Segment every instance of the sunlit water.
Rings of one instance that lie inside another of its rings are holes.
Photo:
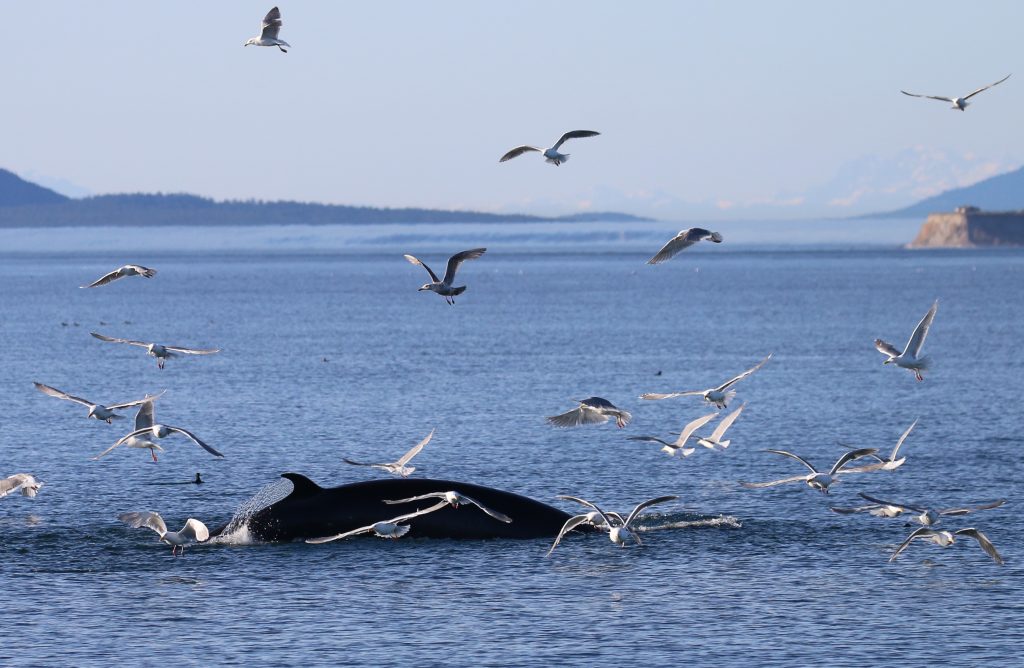
[[[956,656],[971,664],[1011,665],[1019,661],[1024,625],[1022,447],[1024,256],[1021,252],[749,251],[697,247],[664,266],[645,266],[643,253],[513,254],[496,249],[461,270],[469,289],[452,308],[436,295],[416,292],[426,275],[397,254],[0,255],[0,474],[28,471],[47,483],[34,501],[14,495],[0,500],[0,577],[5,655],[37,664],[271,665],[348,664],[399,665],[936,665]],[[158,510],[175,530],[191,515],[215,526],[283,471],[299,471],[328,487],[366,478],[368,471],[341,464],[341,458],[392,461],[434,427],[437,435],[416,461],[419,474],[491,485],[554,503],[556,493],[578,494],[623,512],[647,497],[675,493],[681,500],[646,519],[645,548],[617,549],[601,536],[571,536],[547,559],[548,541],[458,541],[362,539],[319,545],[199,545],[174,558],[150,531],[125,528],[115,517],[126,510]],[[1007,507],[945,522],[946,527],[978,526],[1007,558],[999,568],[969,539],[948,549],[916,544],[893,565],[887,557],[910,530],[903,521],[833,514],[827,506],[856,504],[858,491],[943,507],[1007,497]],[[750,366],[771,351],[774,360],[736,388],[748,407],[731,431],[732,447],[678,461],[625,436],[668,433],[708,410],[695,398],[640,403],[639,393],[709,387]],[[36,380],[103,403],[168,389],[156,408],[158,420],[191,429],[227,455],[220,461],[183,440],[171,440],[155,465],[145,451],[121,449],[90,462],[129,428],[86,420],[84,408],[36,393]],[[915,417],[921,420],[905,445],[906,465],[894,473],[849,476],[827,497],[800,485],[747,491],[736,482],[801,474],[799,464],[761,451],[790,448],[825,468],[843,452],[836,440],[888,449]],[[882,362],[871,341],[879,336],[901,346],[935,297],[941,305],[925,350],[936,361],[924,384]],[[634,412],[634,423],[557,431],[542,420],[588,395],[600,395]],[[162,372],[140,349],[101,343],[88,332],[224,350],[217,356],[170,360]],[[159,268],[156,280],[131,279],[92,291],[76,288],[129,259]],[[427,252],[422,258],[440,270],[445,257]],[[163,484],[190,480],[200,470],[203,486]]]

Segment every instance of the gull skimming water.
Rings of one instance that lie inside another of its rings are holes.
[[[842,508],[832,507],[833,511],[842,514],[849,514],[865,512],[877,517],[895,518],[908,513],[915,513],[910,518],[924,526],[928,527],[938,524],[945,516],[963,516],[974,512],[1001,507],[1006,503],[1006,499],[1000,499],[996,501],[974,506],[957,507],[938,510],[922,506],[897,503],[883,500],[862,492],[858,495],[872,503],[868,505],[849,508]]]
[[[904,542],[898,546],[888,561],[892,562],[916,540],[924,540],[943,547],[948,547],[956,542],[956,537],[965,536],[975,539],[979,545],[996,563],[1001,565],[1004,563],[1003,559],[986,535],[976,528],[965,528],[954,531],[938,530],[921,527],[912,532]]]
[[[34,498],[41,487],[44,483],[36,480],[32,474],[19,473],[0,480],[0,499],[12,493],[20,492],[24,497]]]
[[[127,512],[118,515],[118,519],[133,528],[148,528],[158,533],[160,541],[172,546],[172,555],[178,548],[183,555],[185,545],[194,542],[203,542],[208,540],[210,536],[208,529],[202,522],[193,518],[188,518],[182,529],[176,532],[168,531],[165,522],[159,514],[154,512]]]
[[[627,542],[632,541],[642,546],[642,542],[636,531],[631,529],[632,523],[643,510],[653,505],[675,500],[679,497],[673,495],[657,497],[643,502],[636,506],[624,521],[620,521],[622,517],[615,513],[607,513],[594,504],[581,498],[561,494],[558,498],[573,501],[590,508],[601,516],[602,524],[597,527],[608,531],[608,536],[612,543],[624,548]],[[547,554],[551,554],[566,533],[585,522],[590,523],[588,519],[589,514],[570,517],[563,526]]]

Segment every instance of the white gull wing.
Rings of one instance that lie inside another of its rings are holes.
[[[571,516],[564,524],[551,547],[548,551],[545,556],[550,556],[553,551],[559,544],[563,537],[569,532],[579,525],[588,521],[588,517],[586,514]]]
[[[162,536],[168,531],[165,522],[159,514],[154,512],[126,512],[118,515],[118,519],[133,528],[149,528]]]
[[[428,273],[431,279],[435,283],[439,283],[441,282],[436,275],[430,268],[430,267],[423,262],[417,258],[408,254],[402,255],[406,260],[415,265],[422,266]]]
[[[717,412],[702,416],[692,421],[685,426],[673,446],[679,448],[683,447],[692,434],[698,429],[702,427],[717,416]]]
[[[650,506],[678,499],[678,496],[672,495],[668,495],[650,499],[639,504],[630,512],[623,525],[624,528],[628,529],[632,523],[641,512]]]
[[[125,265],[110,272],[88,285],[80,286],[80,288],[91,288],[105,285],[109,283],[124,277],[134,275],[139,275],[145,278],[151,278],[157,274],[156,270],[139,265]]]
[[[279,8],[275,6],[267,13],[261,24],[261,39],[277,40],[279,35],[280,30],[283,24]]]
[[[193,518],[188,518],[183,528],[177,532],[179,536],[185,537],[197,542],[203,542],[208,540],[210,536],[209,531],[205,524],[200,521]]]
[[[994,83],[984,86],[974,91],[967,95],[962,98],[963,100],[967,100],[976,95],[982,92],[1007,80],[1012,75],[1007,75],[1007,76]]]
[[[37,482],[33,476],[29,474],[19,473],[0,480],[0,499],[10,494],[21,491],[24,496],[34,496],[34,490],[42,486],[42,483]],[[34,488],[30,494],[25,491],[30,488]]]
[[[487,248],[476,248],[474,249],[466,250],[458,253],[450,257],[447,264],[445,274],[442,280],[443,284],[452,285],[457,271],[462,262],[479,258],[486,252]]]
[[[571,131],[564,133],[558,141],[552,148],[556,151],[569,139],[592,137],[600,135],[600,132],[585,130],[577,130],[575,131]]]
[[[1002,565],[1004,561],[1003,559],[986,535],[975,528],[971,527],[955,531],[954,534],[958,536],[967,536],[975,539],[983,550],[998,564]]]
[[[399,459],[395,463],[399,468],[403,467],[417,455],[422,450],[424,446],[428,444],[432,438],[434,432],[433,428],[424,440],[422,440],[407,452]]]
[[[873,455],[877,452],[877,448],[864,448],[862,449],[852,450],[845,453],[838,459],[829,472],[830,475],[835,475],[838,473],[843,473],[842,467],[846,464],[853,460]]]
[[[527,152],[542,152],[543,149],[527,145],[522,145],[510,150],[499,159],[499,162],[504,162],[519,156]]]
[[[747,370],[714,389],[720,392],[724,391],[736,383],[752,374],[758,370],[768,361],[772,358],[773,353],[770,353],[767,357],[753,367]]]
[[[873,503],[902,509],[905,511],[912,511],[918,513],[922,513],[926,512],[926,509],[922,507],[885,501],[862,492],[858,495]]]
[[[916,418],[915,420],[903,434],[899,438],[895,446],[889,459],[889,461],[895,461],[897,457],[897,454],[900,448],[913,429],[914,429],[918,421]]]
[[[902,355],[909,355],[916,359],[920,352],[936,313],[937,311],[938,301],[937,299],[916,327],[907,344]]]
[[[740,484],[744,487],[753,489],[771,487],[789,483],[806,481],[809,477],[806,475],[800,475],[772,481],[755,483],[741,481]]]
[[[34,381],[34,386],[41,392],[49,396],[73,402],[90,408],[97,404],[95,404],[85,399],[68,394],[58,389]]]
[[[573,427],[588,424],[599,424],[608,422],[609,417],[601,412],[597,409],[581,404],[580,406],[565,413],[547,417],[548,423],[556,427],[563,428]]]
[[[447,501],[442,501],[427,508],[386,520],[383,522],[395,524],[407,521],[419,516],[427,514],[448,506]],[[327,537],[306,539],[305,543],[316,544],[320,544],[345,538],[362,533],[366,533],[374,530],[374,525],[363,527],[346,532]]]
[[[220,349],[197,349],[166,345],[164,347],[166,350],[185,354],[196,355],[205,355],[214,354],[220,352]]]
[[[94,332],[90,332],[91,336],[105,342],[125,344],[147,348],[151,345],[151,343],[133,340],[111,337]]]
[[[907,549],[914,540],[933,536],[940,535],[942,532],[924,527],[921,527],[912,532],[896,549],[889,559],[890,563],[894,561],[901,553]]]
[[[142,404],[136,414],[135,421],[135,431],[146,430],[151,429],[155,422],[154,415],[154,405],[152,401],[147,401]]]
[[[143,406],[148,403],[150,404],[157,399],[161,397],[165,394],[166,390],[165,390],[155,395],[148,395],[142,399],[107,406],[108,409],[115,410],[137,406]]]
[[[906,95],[914,97],[925,98],[948,102],[953,103],[955,99],[947,97],[919,94],[912,93],[904,90],[899,91]]]
[[[648,400],[659,400],[687,396],[703,395],[704,391],[683,391],[685,392],[663,393],[647,393],[640,395],[639,399]]]
[[[890,344],[880,339],[875,339],[874,345],[878,351],[892,358],[900,356],[900,351]]]
[[[599,513],[605,522],[606,526],[610,527],[614,526],[609,519],[610,514],[606,514],[603,510],[591,502],[588,501],[581,498],[568,495],[559,495],[557,498],[576,502],[592,509]]]
[[[744,404],[725,417],[716,427],[712,433],[709,440],[714,443],[719,443],[726,432],[740,415],[746,405]]]
[[[464,494],[459,493],[458,495],[459,499],[470,503],[478,508],[485,513],[493,518],[505,523],[510,523],[514,520],[508,516],[502,513],[489,508],[480,502]]]

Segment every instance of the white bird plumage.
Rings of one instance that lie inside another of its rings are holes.
[[[154,462],[157,461],[156,450],[164,450],[151,439],[162,439],[174,434],[181,434],[211,454],[217,457],[224,457],[224,455],[200,439],[191,432],[179,427],[160,424],[155,422],[153,402],[149,401],[143,404],[136,415],[135,430],[124,436],[104,451],[91,459],[97,460],[122,445],[130,447],[150,450]]]
[[[194,542],[206,542],[210,536],[208,528],[199,520],[192,518],[187,519],[182,529],[176,532],[168,531],[165,522],[157,512],[128,512],[119,514],[117,518],[132,528],[148,528],[158,533],[160,541],[172,546],[172,555],[178,548],[183,554],[185,545]]]
[[[521,155],[527,152],[542,152],[546,162],[557,166],[569,160],[569,154],[565,154],[559,153],[558,149],[569,139],[592,137],[600,135],[599,132],[586,130],[568,131],[550,148],[544,149],[528,145],[522,145],[514,148],[509,151],[500,158],[498,162],[505,162]]]
[[[806,466],[812,472],[809,474],[796,476],[762,483],[740,482],[745,488],[765,488],[795,482],[804,482],[813,489],[828,494],[829,487],[839,481],[839,475],[849,472],[843,470],[844,465],[853,460],[874,454],[878,450],[873,448],[852,450],[843,454],[827,473],[818,470],[805,459],[793,453],[787,451],[771,449],[765,451],[794,459]]]
[[[632,415],[627,411],[618,408],[609,401],[600,397],[590,397],[583,400],[578,400],[578,407],[564,413],[546,418],[547,422],[553,426],[563,428],[574,427],[587,424],[602,424],[614,417],[619,428],[623,428],[632,420]]]
[[[91,336],[101,341],[128,345],[145,348],[148,354],[156,358],[158,367],[163,370],[166,360],[179,354],[200,355],[208,355],[218,353],[221,349],[197,349],[166,345],[156,343],[125,339],[108,336],[91,331]]]
[[[664,245],[647,263],[654,265],[667,261],[683,250],[702,240],[707,240],[716,243],[720,243],[724,240],[719,232],[713,232],[703,228],[689,228],[681,231]]]
[[[285,46],[291,48],[291,44],[279,39],[280,30],[283,24],[279,8],[275,6],[266,15],[261,23],[261,34],[257,37],[253,37],[248,39],[243,46],[254,45],[268,47],[278,47],[282,52],[287,53]]]
[[[735,391],[729,389],[735,384],[757,371],[768,361],[772,358],[773,352],[753,367],[732,378],[719,386],[705,390],[687,391],[668,393],[648,393],[640,395],[641,400],[658,400],[686,396],[702,396],[704,401],[712,404],[721,409],[726,408],[729,402],[735,395]]]
[[[461,505],[474,505],[488,515],[504,523],[510,523],[514,520],[508,516],[488,507],[469,496],[453,490],[439,492],[434,492],[396,500],[384,500],[384,504],[401,504],[434,498],[444,499],[443,502],[457,509]]]
[[[903,552],[916,540],[924,540],[943,547],[948,547],[956,542],[956,537],[965,536],[975,539],[983,550],[998,564],[1002,565],[1004,560],[986,535],[976,528],[971,527],[952,531],[931,529],[926,527],[921,527],[912,532],[896,549],[889,559],[890,563],[896,560],[899,555]]]
[[[600,516],[602,521],[597,528],[607,531],[611,542],[623,548],[628,541],[636,542],[639,546],[643,544],[635,530],[631,529],[633,522],[642,511],[653,505],[675,500],[679,497],[672,495],[658,497],[642,502],[635,507],[624,521],[617,513],[605,512],[595,504],[581,498],[567,495],[559,495],[558,498],[575,502],[590,508]],[[567,533],[585,522],[592,523],[589,519],[590,513],[572,516],[563,526],[547,554],[549,556]]]
[[[686,447],[686,443],[692,434],[698,429],[702,427],[710,421],[717,417],[718,413],[714,412],[700,417],[686,424],[675,441],[670,443],[653,436],[630,436],[628,440],[632,440],[658,443],[662,445],[661,451],[671,456],[687,457],[695,452],[695,448],[691,447]]]
[[[343,461],[351,465],[364,466],[380,469],[397,476],[403,477],[407,477],[415,471],[415,467],[407,465],[430,441],[434,433],[433,428],[430,433],[422,440],[414,446],[395,462],[383,463],[366,463],[354,461],[343,457]]]
[[[922,348],[937,311],[938,301],[937,299],[915,328],[903,351],[900,351],[890,344],[880,339],[876,339],[874,343],[877,350],[888,357],[883,364],[894,364],[901,368],[905,368],[914,372],[917,381],[923,381],[922,372],[928,369],[930,361],[927,357],[919,357]]]
[[[969,104],[968,100],[978,94],[1007,80],[1011,75],[1009,75],[993,83],[977,89],[969,94],[962,97],[949,97],[918,94],[913,93],[903,90],[900,91],[907,96],[918,97],[931,99],[948,102],[954,105],[950,108],[964,111]]]
[[[44,483],[37,480],[33,475],[24,473],[16,473],[4,479],[0,479],[0,499],[12,493],[20,492],[24,496],[30,498],[34,498]]]
[[[898,439],[889,457],[884,458],[876,454],[869,456],[878,461],[871,464],[859,467],[847,467],[844,472],[872,472],[878,470],[892,471],[901,466],[905,463],[906,457],[897,458],[900,449],[904,442],[916,425],[919,420],[915,420],[901,435]]]
[[[124,419],[114,411],[140,405],[157,399],[163,395],[165,391],[155,395],[146,395],[143,399],[114,404],[108,406],[91,402],[85,399],[72,395],[53,387],[34,381],[34,386],[41,392],[49,396],[79,404],[89,408],[87,418],[91,418],[111,424],[114,419]]]
[[[378,537],[396,539],[409,533],[411,526],[405,523],[417,517],[445,508],[449,505],[447,501],[442,501],[432,506],[386,520],[345,532],[325,537],[306,539],[305,542],[311,544],[320,544],[334,541],[365,533],[372,533]]]
[[[911,518],[918,523],[927,527],[933,526],[941,522],[943,517],[952,516],[961,516],[984,510],[999,508],[1005,504],[1008,500],[1002,499],[974,506],[963,506],[936,510],[925,506],[905,504],[888,501],[860,492],[859,496],[872,503],[868,505],[849,508],[842,508],[832,507],[833,511],[842,514],[847,514],[867,512],[873,516],[891,518],[912,513]]]
[[[145,278],[151,278],[155,276],[157,272],[156,270],[139,265],[125,265],[106,274],[88,285],[79,286],[84,289],[97,287],[105,285],[122,278],[133,276],[141,276]]]

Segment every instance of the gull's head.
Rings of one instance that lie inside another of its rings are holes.
[[[256,43],[256,38],[250,38],[243,44],[244,48],[246,46],[251,45]]]
[[[428,291],[432,290],[432,284],[428,283],[427,283],[418,288],[418,291]]]

